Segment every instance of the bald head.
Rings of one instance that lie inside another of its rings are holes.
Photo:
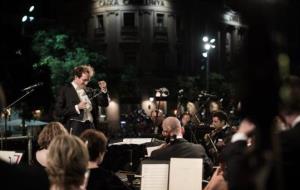
[[[163,120],[162,126],[163,128],[163,132],[167,133],[167,135],[177,135],[181,134],[181,125],[179,120],[175,117],[167,117],[167,118]],[[165,134],[164,136],[166,136]]]

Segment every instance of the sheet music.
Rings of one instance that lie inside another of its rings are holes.
[[[149,147],[146,148],[147,152],[147,156],[150,157],[152,152],[153,151],[158,149],[162,147],[164,144],[160,144],[162,145]]]
[[[152,141],[152,138],[124,138],[123,141],[124,143],[133,144],[142,144],[147,143]]]
[[[0,159],[1,159],[6,162],[10,164],[19,164],[20,161],[22,157],[23,153],[19,153],[14,151],[0,151]]]
[[[169,187],[169,190],[181,190],[185,189],[192,190],[201,190],[202,188],[202,178],[203,164],[203,160],[201,159],[187,158],[171,158],[170,165]]]
[[[151,160],[149,163],[142,163],[142,171],[141,186],[141,190],[168,190],[168,178],[169,168],[169,164],[166,162],[161,161],[161,163],[155,163],[155,161],[153,161],[152,160],[153,164],[151,164]]]
[[[134,144],[139,145],[147,143],[152,141],[152,138],[124,138],[122,142],[120,142],[109,144],[109,146],[114,145],[119,145],[130,144]]]
[[[13,164],[19,164],[23,155],[23,153],[17,152],[15,152],[13,156],[12,163]]]

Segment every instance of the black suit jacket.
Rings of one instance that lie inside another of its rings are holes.
[[[253,178],[253,172],[254,168],[250,166],[250,161],[253,155],[248,151],[247,150],[247,141],[245,140],[240,140],[233,143],[228,143],[225,147],[221,153],[221,159],[225,164],[226,168],[225,173],[225,178],[228,182],[228,188],[231,190],[238,190],[240,189],[251,190],[255,189]]]
[[[210,159],[207,155],[203,146],[199,144],[196,144],[190,143],[186,140],[182,138],[178,139],[177,139],[173,142],[165,147],[155,150],[151,153],[150,159],[155,160],[170,160],[170,158],[201,158],[203,159],[204,167],[204,178],[208,177],[211,174],[213,165]]]
[[[100,167],[101,168],[98,168],[90,169],[90,173],[87,186],[87,190],[128,190],[132,189],[130,188],[124,183],[113,173]]]
[[[73,126],[74,124],[71,119],[80,120],[82,120],[84,115],[84,110],[80,110],[80,114],[76,113],[75,105],[79,104],[80,100],[75,89],[71,83],[67,84],[67,85],[62,87],[59,91],[59,93],[56,99],[54,114],[54,116],[55,120],[59,121],[62,123],[69,129],[70,129],[71,122]],[[100,93],[99,95],[92,99],[91,98],[95,96],[97,92],[90,88],[85,89],[87,95],[90,99],[92,104],[93,109],[92,110],[92,114],[95,126],[98,126],[100,122],[99,121],[99,113],[98,106],[107,107],[109,103],[108,102],[108,97],[107,93]]]
[[[280,154],[281,157],[280,166],[283,182],[283,187],[286,189],[292,189],[297,186],[299,185],[299,181],[300,161],[300,122],[299,122],[292,128],[286,131],[281,132],[279,135],[280,149],[281,149]]]
[[[11,165],[5,162],[0,159],[0,173],[1,189],[13,189],[32,190],[36,190],[49,189],[50,185],[48,178],[48,176],[44,168],[39,167],[35,167],[24,165]]]

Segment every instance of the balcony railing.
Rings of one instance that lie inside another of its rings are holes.
[[[135,26],[123,26],[121,29],[121,36],[123,40],[137,40],[138,38],[138,28]]]

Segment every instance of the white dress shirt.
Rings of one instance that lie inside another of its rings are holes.
[[[86,93],[84,90],[85,89],[80,88],[73,80],[72,84],[75,89],[80,100],[80,101],[84,101],[87,102],[87,108],[85,109],[84,110],[83,122],[88,120],[92,122],[93,122],[93,118],[91,113],[92,109],[92,105],[91,102]],[[80,114],[80,109],[79,111],[78,105],[75,105],[75,108],[78,114]]]

